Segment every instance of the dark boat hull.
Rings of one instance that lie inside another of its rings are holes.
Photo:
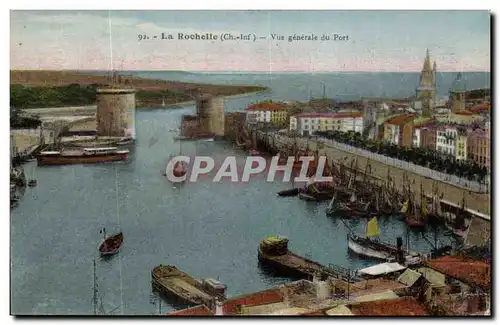
[[[299,188],[295,188],[291,189],[285,190],[278,192],[278,196],[285,197],[293,196],[297,196],[299,193]]]
[[[58,165],[79,164],[102,163],[106,162],[119,161],[125,161],[128,157],[128,153],[124,153],[122,154],[94,155],[75,155],[43,156],[38,156],[37,159],[38,165]]]
[[[414,229],[420,229],[425,228],[426,224],[424,221],[407,215],[404,220],[408,227]]]
[[[119,233],[108,237],[100,244],[99,249],[101,256],[110,256],[115,254],[119,252],[123,244],[123,233]]]

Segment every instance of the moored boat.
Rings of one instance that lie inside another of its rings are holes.
[[[123,244],[124,237],[122,232],[120,232],[105,238],[101,244],[99,246],[99,251],[101,255],[102,256],[106,256],[113,255],[119,252]],[[104,235],[105,237],[105,232]]]
[[[53,165],[76,164],[99,163],[114,161],[123,161],[128,159],[129,150],[125,149],[121,150],[115,147],[108,147],[106,148],[85,148],[81,150],[46,151],[41,152],[37,157],[38,165]]]
[[[285,197],[292,196],[297,196],[299,193],[300,188],[291,188],[293,189],[289,189],[281,191],[276,194],[279,196]]]
[[[195,305],[205,305],[210,306],[216,298],[221,301],[226,299],[226,286],[218,281],[210,278],[199,280],[194,278],[172,265],[160,265],[153,268],[151,273],[152,277],[152,284],[153,290],[161,293],[171,300],[182,304]]]
[[[418,264],[425,260],[426,256],[413,252],[404,252],[402,245],[402,238],[398,237],[397,246],[388,243],[382,242],[377,239],[380,235],[377,218],[375,216],[367,223],[365,237],[362,237],[351,234],[347,234],[348,244],[348,249],[353,252],[361,256],[390,262],[395,261],[402,264],[409,265]]]

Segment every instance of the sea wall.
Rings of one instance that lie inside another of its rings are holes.
[[[443,199],[460,205],[465,193],[466,208],[474,210],[487,215],[491,215],[490,197],[490,193],[479,193],[464,189],[442,181],[426,177],[406,169],[392,166],[355,153],[344,151],[337,148],[323,145],[318,146],[318,141],[304,138],[296,138],[297,146],[302,149],[308,148],[314,151],[319,149],[319,155],[325,155],[330,161],[341,162],[348,166],[352,160],[357,160],[358,171],[364,172],[368,163],[371,168],[371,177],[381,180],[385,180],[388,174],[393,178],[397,187],[402,189],[404,182],[404,175],[406,174],[409,181],[413,185],[413,189],[417,195],[420,195],[420,184],[422,184],[424,194],[431,194],[433,189],[433,183],[437,182],[439,190],[439,194],[443,193]],[[287,137],[269,133],[270,134],[259,133],[259,138],[263,139],[267,138],[268,143],[275,146],[277,150],[287,145],[292,146],[295,140]]]

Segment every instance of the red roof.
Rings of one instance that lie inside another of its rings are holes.
[[[269,102],[262,102],[250,106],[246,108],[246,111],[273,111],[284,110],[285,108],[277,104]]]
[[[385,123],[389,124],[396,125],[400,126],[405,124],[417,116],[414,114],[405,114],[403,115],[399,115],[392,118]]]
[[[302,114],[298,114],[294,115],[294,117],[299,118],[322,118],[320,117],[327,118],[353,118],[362,117],[362,114],[358,113],[300,113]]]
[[[249,307],[252,306],[264,305],[274,303],[282,302],[284,298],[280,291],[276,289],[269,289],[264,291],[254,293],[238,297],[233,298],[226,300],[223,304],[223,313],[226,315],[234,314],[237,313],[237,305]]]
[[[476,285],[485,288],[489,288],[491,285],[491,281],[490,264],[484,262],[473,260],[458,256],[444,256],[439,258],[427,261],[425,265],[439,272],[454,278],[468,284]]]
[[[475,106],[470,109],[473,112],[477,112],[483,110],[489,110],[491,106],[491,104],[487,103],[483,103],[485,104],[482,104]]]
[[[354,315],[363,316],[424,316],[428,314],[419,302],[412,297],[402,297],[397,299],[389,299],[372,301],[362,302],[348,306],[348,307]]]
[[[472,115],[472,112],[467,110],[461,110],[457,112],[454,114],[461,115],[468,115],[468,116]]]
[[[185,309],[170,312],[166,315],[173,316],[213,316],[214,314],[213,312],[209,310],[206,306],[202,305],[198,305],[200,306],[197,306]]]

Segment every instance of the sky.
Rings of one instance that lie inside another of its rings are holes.
[[[490,71],[490,13],[486,11],[161,11],[11,11],[10,54],[10,69],[33,70],[173,70],[196,71],[291,71],[318,72],[344,71],[401,72],[421,70],[427,49],[440,72],[475,71]],[[178,40],[178,33],[198,35],[212,34],[218,36],[218,40]],[[288,41],[288,36],[316,34],[318,41]],[[221,36],[228,34],[235,36],[250,34],[251,40],[221,41]],[[333,40],[333,35],[348,36],[348,40]],[[174,40],[161,40],[161,34],[174,36]],[[285,40],[272,39],[271,34],[284,36]],[[330,40],[320,41],[323,34],[329,36]],[[138,35],[146,35],[149,39],[139,40]]]

